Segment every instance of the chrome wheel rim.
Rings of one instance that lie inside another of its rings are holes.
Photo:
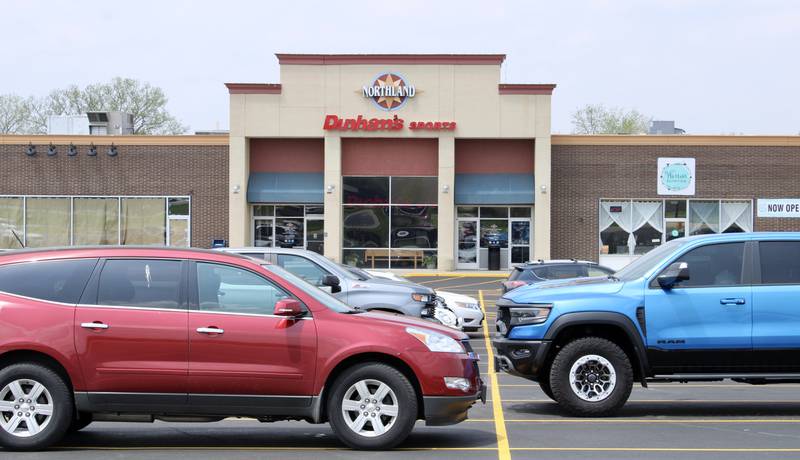
[[[397,397],[391,388],[386,384],[380,381],[372,379],[366,379],[354,383],[345,393],[342,403],[342,415],[349,429],[359,435],[366,437],[375,437],[380,436],[389,431],[396,422],[399,412]]]
[[[592,402],[596,402],[604,400],[612,393],[616,383],[616,374],[613,365],[604,357],[597,355],[586,355],[579,358],[571,367],[569,377],[570,387],[575,394],[582,400]]]
[[[0,426],[6,432],[17,437],[29,437],[37,435],[46,429],[52,419],[54,407],[51,395],[45,386],[33,379],[18,379],[7,384],[0,391]]]

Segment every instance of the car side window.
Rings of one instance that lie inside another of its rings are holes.
[[[277,261],[278,265],[297,276],[316,286],[322,286],[322,277],[329,273],[313,262],[303,257],[289,254],[277,254]]]
[[[800,285],[800,241],[763,241],[759,243],[761,275],[761,284],[796,284]]]
[[[99,280],[97,304],[111,306],[124,306],[146,308],[179,309],[185,308],[181,299],[182,271],[182,261],[176,260],[141,259],[110,259],[105,262]]]
[[[270,281],[252,272],[240,268],[212,263],[198,262],[196,266],[196,270],[198,293],[198,306],[200,311],[269,315],[273,315],[275,305],[279,300],[291,297],[288,293]]]
[[[674,288],[700,287],[731,286],[742,284],[742,276],[744,252],[744,243],[725,243],[707,245],[691,250],[672,263],[687,262],[691,279],[678,282]]]
[[[264,253],[240,253],[240,255],[249,257],[261,260],[265,260],[266,258]]]
[[[541,273],[537,270],[536,274],[543,279],[551,280],[575,278],[585,276],[584,267],[577,264],[572,264],[570,265],[557,265],[545,267],[543,268]]]
[[[587,276],[592,277],[597,277],[606,276],[611,274],[614,273],[610,271],[599,267],[593,266],[587,266]]]
[[[9,293],[44,300],[72,304],[77,304],[98,259],[72,259],[63,260],[24,262],[5,265],[0,266],[0,290]]]

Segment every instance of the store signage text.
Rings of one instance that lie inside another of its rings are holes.
[[[388,111],[398,109],[404,105],[408,99],[413,98],[416,93],[416,89],[414,85],[409,84],[404,77],[396,73],[386,72],[375,77],[370,85],[362,86],[362,93],[364,97],[371,99],[378,108]]]
[[[658,174],[657,193],[660,195],[695,195],[695,158],[658,158]]]
[[[796,199],[757,199],[757,213],[758,217],[770,217],[793,218],[800,218],[800,198]]]
[[[326,115],[323,125],[323,130],[348,131],[398,131],[403,130],[406,126],[406,121],[396,115],[391,118],[367,118],[360,114],[355,118],[341,118],[336,115]],[[456,129],[456,121],[412,121],[407,125],[409,130],[418,131],[422,130],[433,131],[452,131]]]

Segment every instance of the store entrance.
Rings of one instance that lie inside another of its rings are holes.
[[[458,219],[457,224],[457,269],[477,269],[479,265],[478,234],[478,229],[479,223],[478,219]]]
[[[499,250],[500,270],[505,270],[515,265],[529,261],[531,257],[532,231],[532,206],[457,206],[456,246],[457,244],[456,269],[490,269],[489,258],[490,249]]]

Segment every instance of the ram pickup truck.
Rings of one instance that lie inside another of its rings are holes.
[[[493,343],[497,351],[495,368],[538,382],[545,393],[572,414],[580,416],[602,416],[616,413],[628,400],[634,381],[646,386],[648,381],[713,381],[727,379],[753,384],[800,382],[800,233],[740,233],[697,236],[673,240],[656,248],[613,275],[546,282],[511,290],[498,301],[497,330]]]

